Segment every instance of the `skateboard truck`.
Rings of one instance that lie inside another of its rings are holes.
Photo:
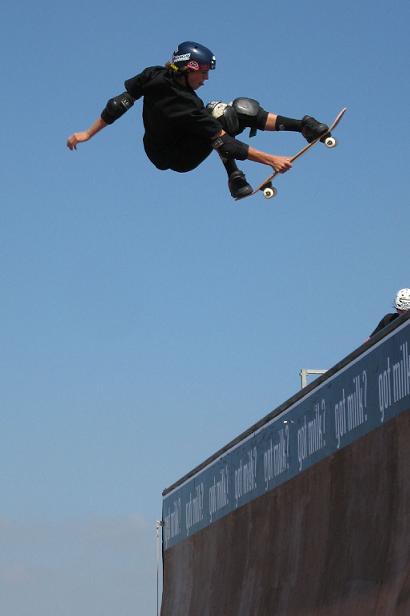
[[[332,136],[330,132],[327,133],[327,134],[323,136],[320,140],[326,147],[331,148],[335,147],[337,144],[337,140]]]
[[[259,190],[262,191],[265,198],[268,199],[275,197],[277,194],[277,189],[273,186],[272,181],[268,182],[262,186],[261,186]]]

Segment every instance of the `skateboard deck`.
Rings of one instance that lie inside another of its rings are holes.
[[[319,137],[306,145],[289,159],[292,163],[302,156],[318,143],[322,141],[326,147],[331,148],[336,146],[337,142],[331,133],[339,123],[347,110],[347,108],[342,108],[334,120],[329,126],[328,132],[323,136]],[[272,184],[272,180],[280,173],[275,170],[255,189],[248,195],[239,200],[241,201],[258,193],[259,191],[263,192],[265,198],[269,199],[277,195],[277,189]]]

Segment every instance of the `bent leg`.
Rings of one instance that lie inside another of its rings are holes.
[[[156,167],[161,170],[165,170],[170,169],[179,173],[185,173],[194,169],[206,159],[213,149],[211,142],[201,141],[194,137],[187,137],[177,142],[170,147],[166,148],[154,144],[144,136],[144,146],[147,156]],[[244,197],[252,192],[252,187],[247,183],[243,172],[239,170],[234,159],[229,159],[219,155],[224,166],[228,176],[228,185],[232,196],[237,199]]]
[[[257,130],[272,131],[281,131],[300,132],[309,142],[327,133],[328,127],[311,116],[304,116],[301,120],[288,117],[265,111],[258,102],[254,99],[242,97],[234,99],[231,103],[227,104],[220,101],[215,101],[208,103],[207,108],[210,114],[217,119],[218,119],[225,131],[232,136],[238,135],[246,128],[250,128],[250,136],[254,136]]]

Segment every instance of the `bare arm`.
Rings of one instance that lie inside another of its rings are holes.
[[[77,132],[70,136],[67,141],[67,147],[71,150],[77,150],[77,144],[83,142],[87,141],[93,137],[97,133],[107,126],[107,124],[100,116],[92,125],[92,126],[85,131]]]
[[[285,156],[280,156],[274,155],[261,151],[249,146],[248,155],[248,159],[255,162],[271,166],[275,170],[280,173],[283,173],[289,170],[292,166],[290,158]]]

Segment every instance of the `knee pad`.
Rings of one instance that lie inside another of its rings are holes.
[[[263,130],[265,127],[268,114],[260,105],[259,102],[254,99],[242,97],[233,100],[231,104],[233,109],[237,115],[240,127],[240,133],[248,126],[251,130],[251,135],[256,134],[257,129]]]
[[[250,136],[255,136],[257,129],[264,130],[268,114],[255,99],[242,97],[234,99],[231,103],[226,103],[219,101],[211,101],[206,107],[211,115],[220,122],[222,127],[229,135],[234,136],[238,135],[246,128],[251,128]]]
[[[215,138],[212,142],[213,148],[217,150],[221,157],[227,160],[237,159],[238,160],[246,160],[248,156],[248,152],[249,146],[241,141],[235,139],[228,134],[224,134],[223,136]]]

